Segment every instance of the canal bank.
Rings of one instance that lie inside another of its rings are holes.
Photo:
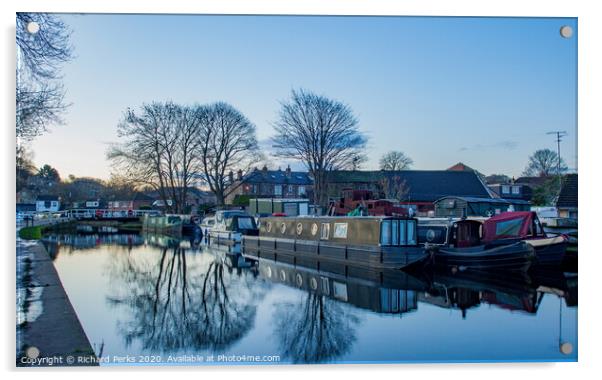
[[[58,274],[50,257],[41,242],[17,239],[17,328],[16,363],[17,367],[28,366],[87,366],[96,365],[96,357],[93,350],[59,278]]]

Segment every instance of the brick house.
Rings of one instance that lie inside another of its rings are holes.
[[[231,184],[226,192],[226,204],[232,204],[238,197],[245,196],[256,198],[309,198],[313,188],[313,182],[307,172],[293,171],[288,167],[284,170],[270,170],[265,166],[261,169],[255,169],[243,175],[242,171],[238,171],[235,178],[234,173],[230,171],[229,178]]]
[[[115,200],[107,202],[107,208],[113,210],[121,211],[134,210],[138,210],[142,207],[150,207],[155,199],[140,192],[137,192],[131,199],[127,200]]]

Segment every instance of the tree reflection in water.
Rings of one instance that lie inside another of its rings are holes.
[[[275,331],[280,343],[281,354],[295,363],[317,363],[331,361],[347,353],[356,339],[355,329],[360,320],[349,308],[338,302],[321,295],[309,292],[299,303],[281,303],[276,305],[275,317]]]
[[[190,253],[179,247],[161,248],[160,258],[150,252],[114,255],[109,268],[112,288],[107,300],[125,317],[118,321],[118,327],[128,347],[135,341],[139,341],[143,349],[155,352],[175,352],[184,348],[189,352],[196,350],[224,350],[244,336],[254,323],[257,305],[265,294],[265,286],[251,286],[252,275],[249,271],[236,272],[225,270],[225,264],[210,254]]]

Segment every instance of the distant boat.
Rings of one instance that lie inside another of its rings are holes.
[[[201,228],[209,244],[217,243],[216,244],[232,245],[242,242],[242,235],[249,235],[254,236],[258,235],[258,229],[255,219],[244,211],[234,210],[221,210],[216,212],[214,217],[206,218],[201,222]]]

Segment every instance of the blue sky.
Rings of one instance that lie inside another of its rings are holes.
[[[63,70],[68,102],[73,103],[65,116],[66,124],[39,138],[32,144],[37,166],[47,163],[57,168],[62,175],[109,177],[111,168],[105,156],[108,143],[118,141],[116,127],[126,107],[137,107],[145,102],[169,100],[188,104],[227,101],[245,113],[257,126],[259,140],[266,141],[273,133],[272,124],[277,115],[280,101],[287,99],[292,89],[302,87],[347,103],[355,112],[361,129],[370,137],[366,169],[377,169],[379,157],[388,150],[401,150],[414,159],[414,169],[444,169],[460,161],[486,174],[500,173],[519,177],[531,152],[541,148],[556,149],[554,138],[545,132],[562,129],[568,132],[562,143],[562,156],[573,170],[577,166],[576,83],[577,20],[572,18],[488,18],[245,16],[150,15],[61,15],[71,28],[76,57]],[[562,25],[572,25],[575,34],[569,40],[560,37],[559,30]]]

